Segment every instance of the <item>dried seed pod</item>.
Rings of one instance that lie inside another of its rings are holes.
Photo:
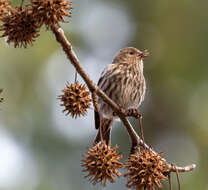
[[[77,116],[84,115],[82,116],[86,115],[88,107],[89,109],[90,107],[90,105],[91,99],[89,91],[86,90],[86,86],[85,85],[81,85],[77,82],[73,83],[75,84],[71,84],[67,83],[66,87],[63,91],[62,89],[63,94],[59,96],[59,98],[63,103],[60,105],[65,107],[66,108],[62,111],[65,112],[65,111],[67,112],[66,115],[71,114],[71,116],[76,118]]]
[[[15,8],[10,8],[10,13],[2,18],[3,23],[0,27],[0,31],[4,31],[3,33],[0,37],[7,37],[7,43],[13,42],[15,48],[18,47],[22,47],[26,48],[28,44],[32,45],[35,40],[39,35],[39,24],[33,14],[30,8],[23,8],[19,6]]]
[[[87,155],[84,156],[83,164],[82,165],[84,168],[83,172],[88,172],[88,175],[86,176],[93,184],[100,183],[105,186],[107,180],[111,182],[111,183],[115,182],[115,175],[119,176],[120,178],[121,174],[118,170],[119,168],[123,168],[125,166],[119,161],[122,157],[122,154],[120,154],[116,153],[118,147],[116,145],[113,149],[109,146],[104,142],[105,143],[100,143],[89,149]]]
[[[4,16],[5,18],[5,14],[6,16],[9,12],[9,10],[8,10],[11,6],[10,7],[11,1],[12,0],[0,0],[0,19],[1,21]]]
[[[155,153],[148,149],[145,149],[140,152],[136,152],[136,153],[130,155],[128,160],[127,161],[127,165],[128,173],[124,175],[126,176],[128,180],[127,187],[130,188],[137,190],[154,190],[162,187],[161,180],[167,180],[166,176],[168,172],[168,169],[166,164],[162,159],[161,154]]]
[[[69,13],[68,11],[72,9],[71,4],[71,2],[63,0],[30,0],[34,15],[36,16],[39,21],[39,22],[42,26],[43,22],[48,27],[49,27],[55,24],[58,24],[58,22],[67,22],[64,20],[64,16],[70,17],[71,15],[70,11]]]

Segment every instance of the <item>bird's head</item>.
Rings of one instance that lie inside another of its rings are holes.
[[[149,55],[148,51],[146,50],[143,51],[143,52],[133,47],[126,47],[128,48],[124,48],[119,51],[116,56],[114,60],[113,59],[113,63],[127,62],[128,63],[138,63],[142,62],[143,59]]]

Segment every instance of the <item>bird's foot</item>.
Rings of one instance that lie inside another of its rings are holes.
[[[135,117],[137,119],[142,119],[142,113],[137,109],[133,109],[135,108],[126,110],[125,115],[128,117]]]

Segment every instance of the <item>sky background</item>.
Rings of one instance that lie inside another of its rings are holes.
[[[124,47],[133,46],[141,50],[148,49],[151,55],[144,61],[144,73],[147,83],[147,91],[145,100],[140,109],[143,114],[143,123],[145,139],[156,151],[163,152],[166,159],[170,162],[181,166],[193,163],[197,164],[197,168],[192,172],[180,174],[182,190],[208,190],[207,174],[208,166],[208,74],[207,54],[208,44],[208,27],[207,22],[208,14],[207,9],[208,1],[180,0],[147,0],[143,1],[133,0],[129,1],[123,0],[74,0],[72,4],[73,8],[72,15],[67,24],[61,24],[83,66],[93,80],[97,82],[102,71],[112,60],[117,51]],[[74,82],[74,69],[67,59],[51,32],[42,27],[40,36],[36,41],[33,46],[26,49],[19,49],[5,43],[5,39],[0,39],[0,88],[4,88],[2,95],[5,100],[0,106],[0,190],[90,190],[111,189],[118,190],[125,189],[126,180],[123,176],[113,184],[108,184],[105,189],[99,185],[94,186],[85,179],[80,164],[83,155],[91,146],[96,134],[93,118],[93,107],[89,110],[87,116],[75,119],[62,113],[63,107],[59,106],[60,102],[57,98],[67,81]],[[113,127],[112,138],[112,146],[119,144],[119,151],[124,154],[123,162],[128,156],[130,145],[130,141],[125,129],[120,123],[116,122]],[[177,182],[174,174],[172,174],[174,189],[177,189]],[[131,119],[133,125],[138,132],[138,123]],[[167,183],[164,183],[164,189],[168,189]],[[21,1],[12,1],[16,4]],[[79,76],[78,81],[83,82]]]

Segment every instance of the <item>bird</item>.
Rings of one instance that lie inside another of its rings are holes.
[[[138,109],[145,97],[146,85],[145,79],[143,73],[143,60],[148,54],[147,49],[143,52],[133,47],[127,47],[118,51],[116,55],[111,64],[108,65],[102,72],[97,84],[100,89],[120,107],[127,110],[132,109]],[[103,98],[98,97],[98,101],[99,111],[97,110],[94,111],[95,127],[97,129],[102,128],[98,132],[94,142],[97,143],[101,142],[102,139],[106,144],[110,144],[110,136],[111,130],[113,123],[118,117],[114,113],[113,109],[107,104],[101,99]]]

